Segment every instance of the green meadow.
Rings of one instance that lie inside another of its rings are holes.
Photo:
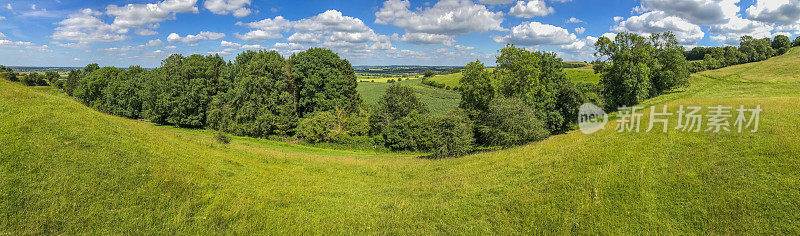
[[[338,151],[249,138],[234,138],[230,144],[217,144],[210,132],[166,127],[108,115],[87,107],[51,88],[32,88],[0,79],[0,234],[347,234],[785,234],[800,234],[800,74],[800,50],[794,48],[790,53],[767,60],[692,75],[689,87],[647,101],[641,106],[666,105],[673,111],[679,106],[762,107],[759,132],[684,132],[672,129],[667,132],[615,132],[615,120],[591,135],[574,132],[518,147],[448,159],[431,160],[409,155],[360,151]],[[401,82],[415,87],[434,112],[454,105],[458,94],[448,91],[425,92],[417,79]],[[381,83],[359,83],[359,91],[368,103],[381,95]]]
[[[590,69],[567,68],[568,69],[563,69],[567,77],[574,82],[584,82],[596,84],[601,80],[599,75],[594,73],[594,70]],[[455,73],[453,74],[441,75],[437,75],[430,79],[431,80],[452,87],[459,87],[459,81],[463,75],[460,73]],[[494,70],[494,68],[487,68],[490,72]]]

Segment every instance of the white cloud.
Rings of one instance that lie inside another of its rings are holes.
[[[32,10],[36,10],[36,4],[32,4],[31,7]]]
[[[127,31],[123,30],[117,29],[97,18],[101,13],[89,9],[85,9],[80,12],[72,14],[67,18],[57,23],[59,25],[51,37],[54,39],[59,40],[74,41],[83,44],[98,42],[107,42],[122,41],[127,39],[127,36],[123,35]]]
[[[5,38],[6,37],[1,31],[0,34],[0,39]]]
[[[295,33],[286,39],[288,40],[288,41],[296,43],[318,43],[319,41],[319,34],[311,33],[307,33],[297,32],[299,33]]]
[[[728,23],[720,25],[712,26],[708,32],[712,34],[711,39],[733,45],[738,44],[741,36],[748,35],[752,36],[755,38],[760,38],[771,37],[774,27],[765,23],[736,17],[730,20]]]
[[[569,23],[584,23],[584,21],[574,17],[572,17],[565,22]]]
[[[647,35],[653,33],[661,33],[669,31],[673,32],[680,43],[684,45],[694,45],[702,39],[706,35],[698,25],[693,24],[682,18],[667,15],[666,13],[659,11],[654,11],[652,12],[648,12],[638,16],[633,16],[623,21],[612,27],[612,30],[618,32],[630,32]]]
[[[517,0],[479,0],[479,2],[486,4],[494,5],[503,4],[509,4],[514,2]]]
[[[741,8],[736,4],[741,0],[677,0],[641,0],[641,10],[659,11],[663,12],[667,15],[680,17],[691,23],[699,25],[710,25],[726,23],[730,19],[735,17]]]
[[[148,36],[158,34],[157,32],[152,30],[146,29],[137,29],[136,31],[135,29],[135,34],[142,36]]]
[[[237,37],[243,40],[249,41],[252,42],[261,42],[266,41],[272,39],[278,39],[284,37],[279,32],[275,32],[260,30],[255,30],[246,33],[242,35],[237,35]]]
[[[80,61],[80,59],[78,58],[73,58],[73,61]]]
[[[494,41],[500,43],[511,43],[526,46],[551,45],[564,45],[573,43],[578,38],[573,34],[569,33],[566,29],[552,25],[544,24],[537,22],[523,22],[523,23],[511,29],[510,35],[502,36],[498,36],[494,38]]]
[[[13,10],[13,8],[11,4],[10,3],[6,5],[6,9],[11,10]]]
[[[420,33],[407,33],[399,38],[400,41],[415,44],[419,44],[423,45],[430,44],[443,44],[448,46],[452,45],[455,41],[453,36],[436,34]]]
[[[574,31],[579,34],[583,34],[584,33],[586,29],[583,27],[577,27],[579,28],[575,28]]]
[[[613,17],[613,19],[616,23],[617,22],[624,20],[625,18],[620,16],[617,16]]]
[[[175,14],[180,13],[198,12],[196,5],[197,0],[165,0],[161,2],[152,4],[129,4],[122,6],[110,5],[106,7],[106,14],[115,17],[112,26],[126,29],[142,27],[152,24],[175,18]]]
[[[458,50],[463,51],[467,51],[476,49],[474,48],[476,47],[469,46],[455,45],[454,47]]]
[[[410,33],[422,33],[451,35],[464,34],[472,32],[505,31],[500,25],[503,21],[503,12],[491,12],[485,6],[476,4],[469,0],[441,0],[432,7],[413,11],[409,10],[410,2],[406,0],[387,0],[383,5],[381,9],[375,14],[376,18],[375,23],[380,24],[391,24],[399,27]]]
[[[171,43],[188,43],[192,44],[196,43],[200,40],[216,40],[225,37],[225,33],[222,33],[203,31],[196,35],[189,35],[182,37],[176,33],[172,33],[167,37],[167,41]]]
[[[5,20],[6,18],[7,17],[1,16],[0,15],[0,20]]]
[[[800,1],[796,0],[757,0],[755,4],[751,6],[746,10],[749,19],[751,19],[771,23],[780,23],[791,24],[800,22]]]
[[[550,14],[554,12],[554,8],[546,6],[544,0],[532,0],[527,2],[523,1],[517,1],[515,6],[510,9],[509,13],[510,15],[522,18],[531,18],[539,16],[545,16]]]
[[[266,31],[273,31],[277,32],[285,30],[291,27],[292,23],[286,19],[281,16],[278,16],[272,19],[266,19],[259,21],[248,23],[244,23],[238,22],[237,25],[243,25],[255,29],[260,29]]]
[[[149,40],[145,45],[148,47],[158,47],[163,45],[165,43],[159,39]]]
[[[249,15],[252,11],[245,6],[251,5],[251,0],[206,0],[204,3],[205,8],[212,12],[216,14],[223,15],[232,14],[236,17],[243,17]]]
[[[319,31],[324,30],[340,32],[364,32],[371,29],[363,23],[360,19],[347,16],[343,16],[341,12],[334,10],[329,10],[310,18],[300,20],[294,23],[294,28],[299,31]]]

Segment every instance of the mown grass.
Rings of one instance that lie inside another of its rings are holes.
[[[750,75],[748,71],[713,71],[693,75],[690,88],[647,101],[644,105],[667,105],[674,111],[678,105],[711,106],[762,106],[759,133],[689,133],[680,131],[628,133],[615,133],[613,121],[602,131],[589,135],[570,133],[520,147],[452,159],[430,160],[410,156],[311,149],[266,141],[236,138],[228,145],[217,144],[210,133],[155,126],[146,123],[115,117],[92,110],[60,94],[0,81],[0,193],[0,234],[205,234],[216,233],[247,234],[678,234],[800,234],[800,108],[800,83],[771,78],[771,74]],[[788,55],[753,64],[755,68],[800,61],[797,48]]]

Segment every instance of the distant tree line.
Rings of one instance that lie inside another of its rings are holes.
[[[791,47],[800,46],[800,37],[797,37],[794,41],[790,41],[789,37],[782,35],[776,35],[773,40],[769,38],[755,39],[750,36],[745,36],[741,37],[739,47],[732,46],[716,47],[696,47],[683,53],[690,62],[690,72],[697,72],[716,69],[729,66],[753,62],[762,61],[772,57],[785,54]]]

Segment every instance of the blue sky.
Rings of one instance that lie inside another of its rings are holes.
[[[508,43],[537,50],[554,51],[567,60],[592,60],[593,44],[597,37],[627,31],[645,34],[673,31],[686,47],[702,46],[735,45],[738,38],[746,34],[764,38],[783,33],[793,38],[800,35],[800,0],[649,0],[629,1],[535,0],[531,1],[501,0],[364,0],[342,1],[304,0],[284,1],[230,0],[130,0],[126,1],[72,0],[0,0],[0,56],[0,64],[19,66],[81,66],[91,63],[112,66],[140,65],[153,68],[170,54],[220,54],[230,61],[243,50],[275,50],[287,56],[310,47],[329,47],[356,65],[461,65],[479,59],[491,65],[498,50]]]

